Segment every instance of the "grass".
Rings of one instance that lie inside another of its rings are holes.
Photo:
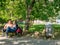
[[[44,28],[45,27],[42,23],[42,25],[34,25],[29,28],[30,33],[31,32],[40,31],[41,32]]]
[[[38,31],[43,31],[41,30],[45,29],[45,25],[43,24],[39,24],[41,25],[32,25],[29,29],[29,31],[33,31],[31,32]],[[52,26],[54,31],[58,31],[59,33],[60,29],[60,25],[58,24],[53,24]]]

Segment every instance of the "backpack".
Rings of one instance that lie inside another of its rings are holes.
[[[16,31],[16,33],[18,33],[22,34],[22,30],[19,26]]]

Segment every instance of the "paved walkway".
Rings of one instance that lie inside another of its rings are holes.
[[[24,37],[14,37],[12,38],[0,37],[0,45],[60,45],[60,41],[54,40],[49,40],[37,39]]]

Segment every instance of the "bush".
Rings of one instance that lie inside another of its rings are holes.
[[[4,19],[0,18],[0,23],[5,23],[7,21]]]
[[[56,31],[59,32],[60,30],[60,24],[53,24],[53,28],[56,33]]]
[[[41,31],[39,32],[43,31],[44,28],[45,30],[45,25],[43,24],[39,24],[41,25],[34,25],[30,27],[29,32],[30,32]],[[52,25],[54,32],[60,32],[60,25],[58,24],[54,24]]]
[[[30,27],[29,32],[31,32],[40,31],[40,32],[44,29],[45,25],[43,24],[39,25],[34,25]]]

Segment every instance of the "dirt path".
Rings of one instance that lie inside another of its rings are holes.
[[[57,42],[59,44],[60,45],[59,42],[60,44],[60,41],[54,40],[49,40],[37,39],[24,37],[14,37],[12,38],[0,37],[0,45],[56,45]]]

